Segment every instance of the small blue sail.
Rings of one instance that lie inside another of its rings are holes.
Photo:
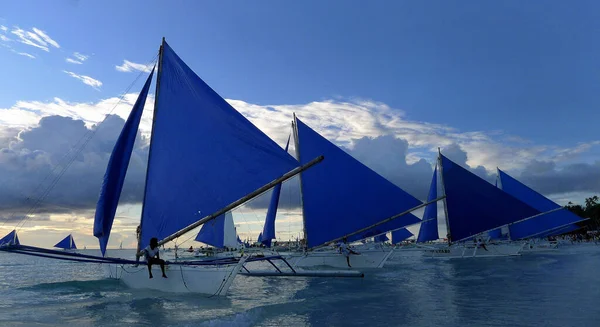
[[[20,245],[20,243],[17,235],[16,230],[14,230],[12,231],[1,239],[0,240],[0,246],[15,245]]]
[[[237,243],[239,244],[243,244],[242,240],[238,237],[240,236],[237,236]]]
[[[104,256],[109,238],[122,189],[135,141],[139,125],[154,71],[154,68],[145,83],[119,136],[111,154],[104,178],[99,199],[98,199],[95,216],[93,234],[98,238],[102,255]]]
[[[141,248],[147,246],[152,237],[163,239],[207,216],[212,214],[299,166],[296,160],[249,121],[213,90],[182,61],[167,43],[163,42],[161,66],[154,116],[141,225]]]
[[[55,245],[53,246],[57,248],[68,249],[77,249],[73,238],[71,234],[69,234],[69,235]]]
[[[232,247],[237,247],[237,240],[239,239],[235,233],[235,229],[233,223],[233,217],[230,211],[225,213],[226,214],[221,215],[205,224],[201,228],[195,239],[195,240],[212,246],[217,248]]]
[[[576,223],[585,220],[571,212],[565,208],[564,209],[546,214],[509,226],[511,238],[515,240],[538,235],[572,223]],[[532,207],[540,212],[545,212],[556,209],[561,208],[561,206],[528,187],[499,169],[498,169],[502,190]]]
[[[392,244],[396,244],[405,240],[413,236],[413,233],[412,233],[408,230],[404,228],[398,230],[392,231]]]
[[[325,155],[325,160],[318,165],[301,173],[304,221],[308,248],[315,247],[352,233],[420,205],[421,202],[369,168],[317,133],[297,118],[297,129],[300,159],[302,165],[318,155]],[[348,238],[348,242],[374,236],[419,222],[418,218],[411,214],[407,214],[389,222]]]
[[[382,234],[374,237],[374,242],[378,243],[382,243],[388,241],[389,239],[386,234]]]
[[[446,204],[448,213],[449,229],[452,241],[459,241],[483,232],[488,231],[507,224],[539,214],[540,212],[505,192],[441,155],[442,165],[441,169],[446,195]]]
[[[437,201],[426,206],[423,217],[423,221],[421,224],[417,240],[418,243],[422,243],[439,239],[438,229],[437,212]],[[437,165],[434,170],[429,192],[427,199],[427,202],[435,200],[437,197]]]
[[[259,242],[261,242],[267,247],[271,247],[272,239],[275,239],[275,222],[280,196],[281,188],[282,184],[278,183],[273,189],[269,206],[267,212],[265,222],[261,236],[262,236]],[[288,138],[285,148],[286,153],[288,150],[291,135]]]

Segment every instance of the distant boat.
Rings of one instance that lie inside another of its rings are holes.
[[[66,250],[77,250],[77,248],[73,238],[72,234],[70,234],[62,240],[56,244],[55,243],[54,247],[59,248]]]
[[[123,242],[121,241],[119,248],[121,251],[123,248]]]

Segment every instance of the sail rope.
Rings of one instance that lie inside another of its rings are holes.
[[[35,212],[54,188],[69,168],[93,138],[106,120],[123,101],[125,97],[145,72],[141,71],[120,96],[117,102],[105,116],[103,120],[94,127],[96,128],[87,130],[84,134],[64,155],[53,168],[51,168],[44,178],[25,200],[25,203],[33,198],[35,194],[42,188],[45,183],[58,169],[62,167],[56,176],[51,181],[47,188],[37,197],[31,206],[16,225],[15,229],[19,229],[23,227],[26,222],[32,217],[29,216]],[[0,227],[4,227],[5,223],[11,220],[17,216],[18,212],[16,209],[10,216],[3,221]],[[149,66],[156,62],[158,58],[158,53],[149,62]]]

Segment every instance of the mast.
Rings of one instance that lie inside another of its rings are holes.
[[[160,86],[160,82],[162,73],[163,53],[163,47],[165,42],[165,38],[163,36],[159,50],[158,67],[157,77],[155,93],[153,116],[151,133],[149,149],[149,158],[151,157],[153,140],[154,134],[155,120],[158,107],[158,102]],[[143,200],[142,205],[142,209],[139,228],[137,248],[136,254],[136,261],[139,260],[140,255],[137,255],[141,250],[141,238],[143,220],[145,208],[144,202],[146,198],[148,175],[150,168],[150,160],[148,160],[148,164],[145,179],[145,184]]]
[[[442,193],[444,211],[445,219],[447,234],[447,239],[449,245],[452,241],[448,215],[446,196],[444,179],[443,168],[441,157],[441,151],[439,147],[438,150],[438,164],[439,168],[440,182]]]
[[[304,242],[304,249],[306,250],[308,246],[307,234],[305,220],[305,211],[303,203],[304,203],[303,196],[303,187],[302,178],[301,174],[298,175],[300,188],[300,202],[302,213],[302,222]],[[293,113],[293,117],[292,126],[294,138],[295,149],[296,157],[297,161],[300,162],[300,158],[299,139],[298,135],[297,122],[295,113]]]

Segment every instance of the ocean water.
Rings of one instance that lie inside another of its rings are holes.
[[[79,264],[0,252],[0,326],[279,326],[498,326],[597,326],[600,313],[600,245],[566,246],[552,254],[531,254],[518,257],[447,260],[426,259],[416,255],[395,255],[383,269],[365,270],[365,279],[297,278],[262,278],[238,276],[226,297],[210,298],[188,294],[173,294],[129,289],[118,281],[105,279],[99,264]]]

